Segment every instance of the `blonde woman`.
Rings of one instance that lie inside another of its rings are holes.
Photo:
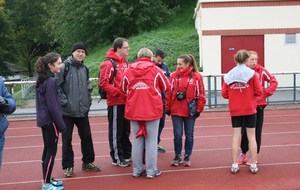
[[[162,174],[157,167],[157,156],[158,152],[157,147],[157,141],[159,125],[159,122],[163,112],[162,94],[160,93],[170,89],[170,85],[162,70],[158,67],[152,61],[153,54],[151,50],[147,48],[141,48],[137,55],[137,59],[129,68],[125,73],[122,82],[122,91],[127,94],[125,110],[125,116],[130,122],[133,134],[132,136],[133,140],[132,152],[133,170],[133,177],[139,177],[145,174],[147,178],[151,179],[159,176]],[[143,157],[144,147],[145,149],[145,162],[146,166],[144,170]]]

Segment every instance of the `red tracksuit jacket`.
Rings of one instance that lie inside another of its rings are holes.
[[[278,85],[278,83],[275,77],[268,72],[265,68],[258,64],[256,64],[254,68],[255,73],[258,75],[261,87],[262,87],[263,92],[261,96],[257,97],[257,105],[258,107],[265,106],[267,105],[266,98],[274,94]],[[269,83],[269,85],[266,89],[265,85],[266,87],[265,83]]]
[[[240,116],[251,115],[256,113],[257,102],[256,98],[262,94],[262,90],[260,85],[258,76],[256,75],[254,71],[249,68],[247,68],[244,64],[240,64],[229,72],[229,73],[224,76],[224,80],[230,72],[235,73],[231,76],[235,79],[230,80],[229,79],[230,83],[226,83],[226,79],[223,84],[222,91],[222,95],[225,99],[229,99],[229,110],[231,116]],[[246,76],[244,75],[252,76],[245,79],[241,80],[241,78],[234,78],[236,76]],[[236,72],[231,72],[235,70],[239,70]],[[242,68],[242,70],[236,69],[238,68]]]
[[[206,101],[205,97],[205,93],[203,81],[203,78],[199,72],[194,72],[192,73],[192,65],[185,70],[181,72],[177,68],[176,71],[171,74],[170,79],[171,86],[171,90],[168,94],[167,92],[166,101],[166,110],[170,110],[171,115],[175,115],[183,117],[189,117],[188,102],[192,100],[197,97],[198,98],[197,111],[201,113],[203,111]],[[177,98],[177,91],[186,92],[186,98],[180,101]],[[191,75],[192,74],[192,77],[189,81],[189,79]]]

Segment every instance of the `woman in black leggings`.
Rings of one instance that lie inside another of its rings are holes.
[[[263,124],[264,116],[264,110],[267,105],[266,98],[274,94],[276,90],[278,83],[275,77],[268,72],[265,68],[258,64],[257,65],[258,56],[256,52],[254,51],[248,51],[250,57],[249,58],[247,63],[246,64],[249,68],[253,69],[255,72],[259,77],[260,84],[263,90],[263,94],[259,97],[257,99],[257,109],[256,107],[257,112],[256,116],[257,116],[255,131],[255,135],[257,144],[257,154],[259,154],[261,145],[262,133]],[[239,155],[238,160],[238,164],[242,164],[245,163],[248,165],[250,165],[252,161],[251,157],[247,158],[246,154],[249,150],[247,134],[246,131],[242,131],[241,148],[242,153]],[[264,83],[268,83],[268,87],[266,88]]]
[[[62,118],[60,100],[59,102],[57,85],[56,81],[54,77],[54,73],[60,72],[61,64],[62,63],[60,55],[55,53],[48,53],[47,55],[38,59],[36,65],[37,80],[36,83],[36,102],[37,122],[37,126],[41,127],[44,144],[44,147],[42,157],[43,182],[42,186],[42,190],[48,190],[46,189],[57,190],[65,189],[62,185],[62,181],[57,181],[51,178],[52,171],[57,150],[57,146],[59,134],[59,132],[65,132],[66,127]]]

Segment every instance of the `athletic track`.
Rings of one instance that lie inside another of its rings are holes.
[[[265,117],[261,152],[258,158],[259,172],[255,175],[251,174],[248,166],[242,166],[239,172],[234,175],[230,173],[231,159],[231,123],[228,111],[206,111],[197,119],[195,129],[195,139],[193,153],[191,159],[193,167],[171,167],[170,163],[174,156],[172,125],[170,117],[166,117],[166,125],[163,131],[161,144],[167,149],[167,153],[159,153],[158,160],[159,169],[162,171],[162,175],[154,179],[148,179],[144,177],[132,178],[132,166],[125,168],[113,166],[110,159],[107,132],[107,120],[105,116],[94,116],[90,118],[96,157],[95,164],[102,166],[102,171],[98,172],[81,171],[81,156],[79,139],[75,127],[73,139],[73,146],[75,153],[75,159],[74,178],[64,178],[61,166],[61,137],[60,140],[53,173],[55,178],[64,180],[65,189],[70,190],[158,190],[231,190],[235,189],[242,190],[252,189],[259,190],[300,190],[300,106],[295,109],[265,110]],[[36,120],[17,120],[10,118],[10,126],[6,133],[6,140],[2,170],[0,172],[0,190],[36,190],[41,189],[42,178],[41,157],[43,146],[41,131],[36,125]]]

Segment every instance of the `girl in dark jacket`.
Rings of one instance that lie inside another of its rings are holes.
[[[37,126],[41,127],[44,145],[44,151],[43,149],[42,159],[43,181],[42,190],[50,189],[53,190],[60,190],[65,188],[62,185],[62,181],[57,181],[51,178],[52,171],[57,150],[58,136],[59,138],[59,132],[64,132],[66,127],[62,118],[60,102],[58,96],[58,89],[56,81],[54,77],[54,73],[60,72],[61,66],[62,61],[60,55],[56,53],[48,53],[47,55],[38,59],[36,65],[37,80],[36,85],[36,102],[37,122]]]

